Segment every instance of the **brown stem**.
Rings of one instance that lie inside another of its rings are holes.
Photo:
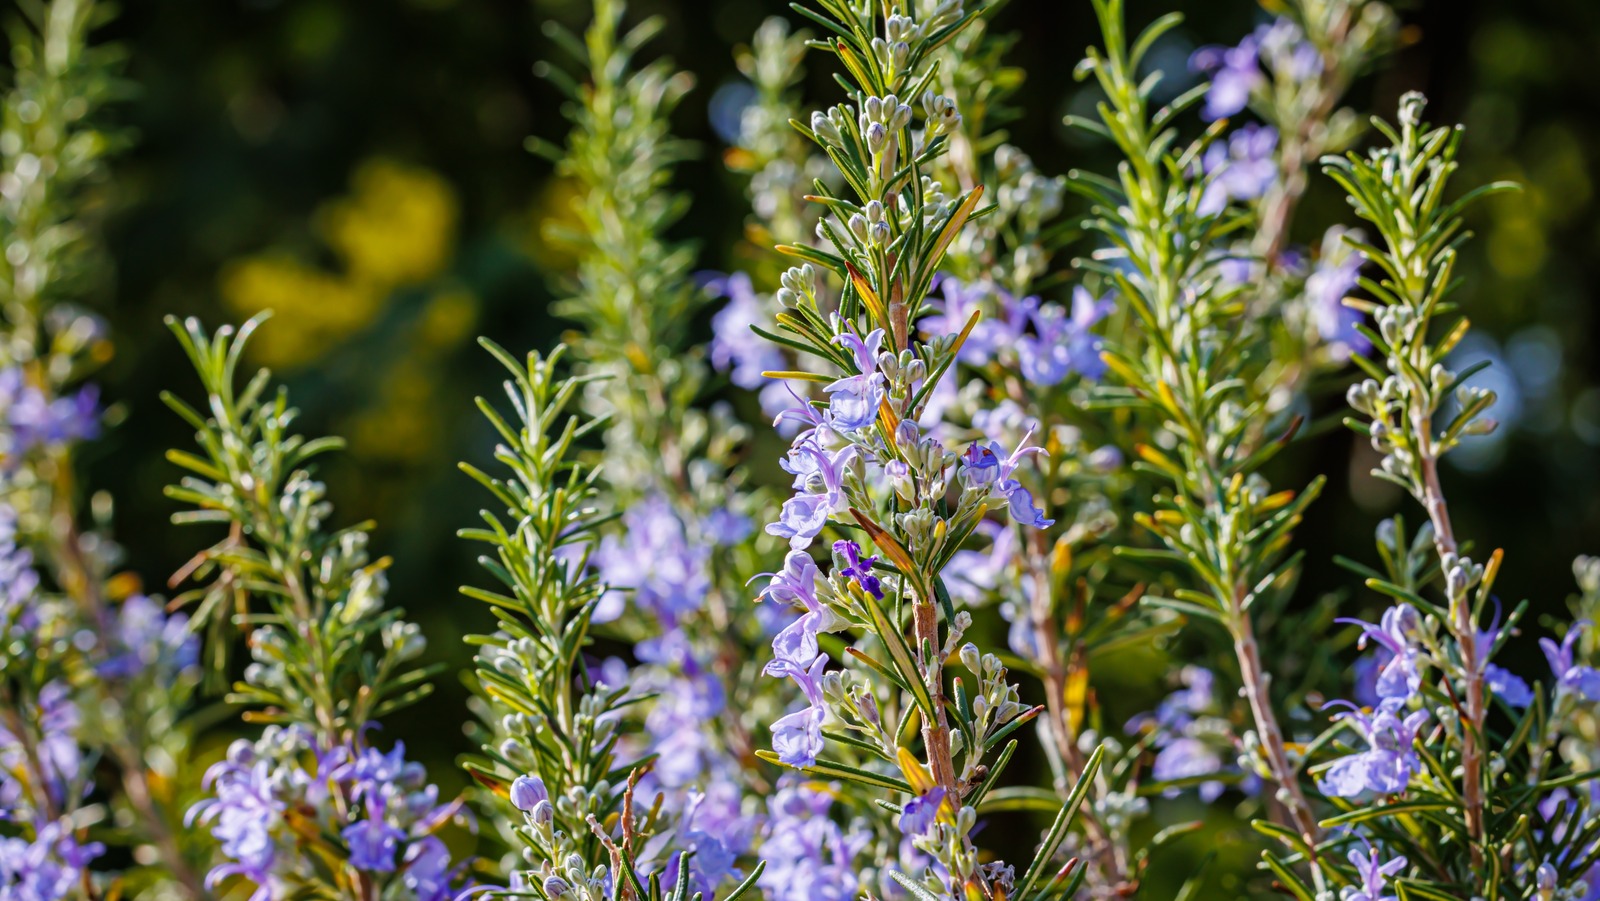
[[[1050,739],[1055,745],[1065,771],[1055,789],[1064,799],[1084,771],[1085,761],[1077,743],[1077,737],[1066,708],[1065,697],[1071,667],[1058,652],[1058,629],[1053,613],[1052,594],[1046,566],[1047,553],[1045,532],[1035,531],[1032,535],[1028,566],[1035,582],[1030,617],[1042,658],[1035,661],[1042,668]],[[1090,804],[1079,808],[1091,852],[1104,884],[1119,890],[1127,886],[1127,865],[1120,846],[1112,840]]]
[[[959,799],[961,795],[957,782],[951,749],[949,727],[944,708],[946,699],[943,691],[942,661],[939,657],[942,644],[938,633],[937,610],[933,603],[917,598],[913,602],[914,630],[919,657],[924,648],[931,648],[931,655],[926,664],[925,679],[933,699],[934,713],[932,717],[924,717],[922,733],[934,779],[951,799]]]
[[[1469,855],[1475,871],[1484,863],[1482,845],[1485,832],[1482,786],[1483,754],[1479,740],[1486,715],[1486,699],[1474,615],[1467,598],[1450,599],[1450,627],[1458,647],[1466,679],[1466,700],[1465,719],[1461,727],[1464,813],[1469,836]],[[1423,479],[1422,503],[1433,525],[1435,548],[1441,559],[1459,551],[1438,473],[1438,456],[1431,447],[1431,424],[1425,416],[1413,414],[1413,429],[1418,438],[1418,453]]]
[[[202,880],[189,865],[165,819],[156,806],[142,765],[135,759],[129,760],[123,755],[122,765],[124,792],[130,803],[140,814],[151,833],[150,839],[159,851],[167,868],[193,899],[203,899],[209,897]]]
[[[1270,676],[1263,667],[1250,616],[1243,608],[1243,600],[1247,593],[1243,585],[1235,590],[1233,625],[1235,651],[1240,668],[1244,692],[1250,704],[1257,731],[1273,777],[1283,791],[1282,800],[1294,825],[1313,852],[1320,837],[1320,828],[1299,784],[1298,775],[1288,759],[1283,733],[1278,723],[1270,698]]]

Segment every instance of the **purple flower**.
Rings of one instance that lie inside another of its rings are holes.
[[[794,767],[808,767],[814,765],[818,754],[822,752],[824,745],[821,729],[825,711],[818,707],[809,706],[779,718],[771,726],[773,748],[782,763]]]
[[[180,675],[192,673],[198,665],[199,641],[189,628],[188,617],[178,612],[168,617],[161,605],[140,594],[126,599],[119,607],[108,650],[111,655],[96,670],[106,679],[129,679],[148,673],[161,681],[170,682]]]
[[[817,612],[807,612],[784,628],[774,637],[772,644],[774,659],[766,668],[768,674],[781,676],[788,673],[787,667],[807,668],[819,655],[818,637],[821,614]]]
[[[882,329],[877,329],[862,338],[850,333],[839,335],[836,341],[853,353],[859,374],[838,379],[824,389],[830,396],[828,422],[834,428],[844,430],[868,428],[876,421],[884,395],[884,375],[877,371],[877,358],[884,334]]]
[[[754,531],[754,525],[750,517],[738,512],[724,508],[713,511],[705,517],[701,524],[701,529],[705,536],[712,544],[725,547],[735,545],[747,538]]]
[[[0,837],[0,899],[7,901],[56,901],[75,895],[84,882],[84,870],[90,862],[104,853],[104,845],[97,842],[81,844],[76,841],[71,830],[61,822],[48,822],[38,828],[35,837],[31,842],[21,837]]]
[[[946,794],[944,788],[935,786],[926,793],[912,799],[903,806],[898,822],[900,831],[907,836],[916,836],[924,834],[933,827]]]
[[[1300,26],[1291,19],[1281,17],[1269,25],[1259,27],[1254,34],[1259,41],[1261,56],[1273,71],[1275,78],[1286,79],[1297,83],[1318,77],[1324,68],[1321,54],[1314,45],[1307,41]]]
[[[756,293],[747,274],[741,272],[706,282],[706,287],[714,295],[728,298],[728,303],[712,317],[713,336],[709,349],[710,364],[719,372],[731,371],[730,380],[739,387],[751,390],[762,388],[768,381],[761,373],[768,371],[785,369],[784,357],[777,347],[753,331],[752,326],[759,325],[767,320],[762,300]]]
[[[1159,749],[1152,767],[1152,777],[1160,782],[1175,781],[1222,773],[1227,769],[1218,739],[1231,740],[1225,722],[1211,714],[1216,706],[1213,673],[1203,667],[1185,666],[1181,674],[1183,686],[1163,699],[1153,713],[1142,714],[1129,720],[1125,727],[1126,733],[1135,734],[1150,731],[1154,733],[1152,743]],[[1212,780],[1199,785],[1199,795],[1208,803],[1220,795],[1226,785],[1222,781]],[[1166,797],[1175,797],[1181,792],[1174,788],[1165,791]]]
[[[1523,709],[1533,702],[1533,693],[1525,680],[1495,664],[1487,664],[1485,672],[1486,683],[1492,692],[1510,706]]]
[[[1364,321],[1359,310],[1344,305],[1343,300],[1356,290],[1363,262],[1361,255],[1342,245],[1341,231],[1331,231],[1323,242],[1323,254],[1305,284],[1305,291],[1319,335],[1341,359],[1354,354],[1365,354],[1371,347],[1370,340],[1356,328]]]
[[[1207,74],[1213,79],[1207,95],[1203,116],[1209,121],[1234,116],[1245,109],[1254,90],[1266,81],[1259,64],[1259,38],[1253,34],[1244,38],[1239,45],[1229,48],[1212,45],[1199,48],[1191,56],[1189,62],[1191,70]]]
[[[393,872],[395,868],[395,857],[405,833],[384,820],[383,801],[369,799],[367,810],[369,818],[345,827],[340,833],[349,848],[349,863],[357,869],[372,872]]]
[[[1152,766],[1151,776],[1158,782],[1172,782],[1221,773],[1224,767],[1224,762],[1218,750],[1201,739],[1189,737],[1179,737],[1172,740],[1159,750]],[[1224,783],[1212,780],[1200,784],[1199,793],[1202,800],[1210,804],[1223,792]],[[1167,794],[1171,796],[1178,794],[1177,790],[1169,790]]]
[[[973,411],[971,418],[972,428],[992,443],[1009,443],[1040,429],[1040,421],[1011,399],[1004,399],[991,408],[983,408]]]
[[[1414,745],[1418,731],[1430,716],[1426,710],[1414,711],[1401,720],[1398,714],[1401,705],[1389,700],[1371,715],[1349,705],[1352,709],[1338,716],[1355,724],[1369,745],[1368,750],[1341,758],[1330,766],[1319,786],[1323,793],[1335,797],[1356,797],[1367,793],[1394,794],[1405,791],[1411,778],[1422,766]]]
[[[797,393],[788,383],[778,382],[763,391],[763,410],[769,410],[767,393],[774,386],[794,402],[792,406],[779,406],[773,416],[773,425],[779,433],[792,438],[796,444],[816,440],[820,430],[829,428],[826,418],[820,410],[808,400]],[[776,398],[778,404],[787,404],[787,400]]]
[[[861,892],[856,858],[870,842],[870,835],[864,831],[846,831],[828,815],[833,800],[827,792],[814,789],[799,781],[780,782],[779,790],[768,801],[768,816],[759,853],[768,864],[758,882],[769,901],[853,901]]]
[[[980,605],[1007,580],[1007,574],[1019,549],[1019,540],[1015,532],[991,520],[983,520],[976,529],[978,533],[989,537],[992,542],[988,551],[960,550],[953,555],[944,573],[947,588],[952,598],[970,606]]]
[[[794,497],[784,503],[780,511],[779,521],[766,526],[766,533],[789,539],[791,548],[800,549],[807,547],[827,523],[833,507],[825,496],[802,494]]]
[[[1278,132],[1270,126],[1260,126],[1252,123],[1244,126],[1231,134],[1226,142],[1214,142],[1207,150],[1203,159],[1204,171],[1210,179],[1196,211],[1203,216],[1213,216],[1223,211],[1230,201],[1249,200],[1261,197],[1277,180],[1278,170],[1274,154],[1278,141]]]
[[[848,539],[834,542],[833,549],[835,556],[843,565],[838,570],[839,574],[847,579],[854,579],[862,589],[877,598],[882,599],[883,595],[880,579],[871,572],[878,558],[874,556],[860,557],[860,545]]]
[[[1590,666],[1574,664],[1573,646],[1584,629],[1588,628],[1590,624],[1584,620],[1573,624],[1559,645],[1549,638],[1541,638],[1539,643],[1557,680],[1558,691],[1572,692],[1589,701],[1600,701],[1600,672]]]
[[[807,707],[784,716],[772,724],[773,746],[783,764],[796,767],[812,766],[823,747],[821,728],[825,715],[819,681],[828,658],[819,654],[806,668],[793,661],[776,659],[767,665],[766,672],[770,675],[792,677],[802,690],[808,703]]]
[[[1100,356],[1100,339],[1089,329],[1110,313],[1114,306],[1110,298],[1095,298],[1085,287],[1077,286],[1074,290],[1070,317],[1058,304],[1033,304],[1029,313],[1036,334],[1015,339],[1021,371],[1029,383],[1043,387],[1059,384],[1075,372],[1088,380],[1096,381],[1104,375],[1105,365]]]
[[[16,510],[8,503],[0,502],[0,638],[4,637],[4,629],[10,627],[19,632],[34,632],[38,627],[38,612],[35,606],[39,584],[39,576],[34,568],[32,552],[16,543]]]
[[[1396,901],[1396,895],[1384,894],[1389,879],[1407,867],[1407,859],[1402,855],[1386,862],[1382,860],[1378,851],[1369,846],[1365,852],[1359,849],[1350,851],[1348,858],[1356,870],[1360,881],[1360,890],[1346,896],[1345,901]]]
[[[963,344],[957,356],[958,361],[970,366],[982,366],[1013,346],[1022,334],[1026,305],[1020,304],[1009,294],[986,280],[966,285],[954,278],[945,276],[939,281],[944,300],[932,302],[936,312],[922,320],[920,327],[924,333],[937,337],[959,334],[966,326],[973,312],[982,310],[984,299],[991,299],[994,315],[983,314]]]
[[[23,736],[15,735],[0,724],[0,768],[7,776],[0,780],[0,820],[8,819],[4,810],[21,806],[24,800],[22,783],[11,774],[30,773],[44,784],[32,786],[34,793],[41,792],[61,808],[68,799],[68,787],[78,779],[84,759],[77,740],[81,717],[68,684],[53,680],[41,687],[35,699],[19,703],[17,712],[31,738],[32,750],[28,750]]]
[[[992,448],[973,442],[961,458],[962,468],[961,473],[966,486],[974,488],[993,486],[999,479],[1000,458]]]
[[[621,589],[632,589],[636,604],[669,627],[682,617],[700,609],[710,589],[709,563],[710,547],[690,541],[683,522],[666,498],[653,494],[633,505],[624,515],[621,535],[606,535],[590,559],[606,583],[613,587],[601,601],[605,619],[598,609],[594,621],[605,622],[621,613],[623,605]]]
[[[986,448],[974,442],[962,456],[962,464],[958,476],[968,489],[987,488],[994,497],[1004,499],[1012,518],[1020,523],[1037,528],[1049,527],[1055,520],[1045,518],[1042,510],[1034,506],[1032,493],[1011,475],[1024,456],[1043,452],[1042,448],[1026,445],[1026,435],[1017,449],[1008,456],[1002,457],[1004,451],[998,443],[991,442]]]
[[[414,841],[408,846],[404,855],[403,882],[415,897],[416,901],[443,901],[454,896],[450,886],[456,875],[452,868],[448,849],[440,839],[429,834]]]
[[[816,581],[820,573],[811,557],[803,551],[792,550],[786,557],[783,570],[776,573],[765,573],[755,578],[769,577],[768,584],[761,597],[774,603],[791,606],[802,605],[809,611],[820,609],[816,593]]]
[[[99,432],[98,388],[90,385],[71,396],[49,399],[39,387],[27,383],[20,369],[12,367],[0,372],[0,406],[13,439],[12,453],[23,454],[40,447],[57,447],[71,442],[93,439]]]
[[[240,740],[230,747],[227,759],[211,767],[205,775],[203,784],[212,789],[214,797],[199,802],[190,809],[185,822],[198,821],[212,825],[212,834],[221,844],[222,853],[232,862],[213,868],[206,883],[213,887],[229,876],[241,875],[259,886],[265,886],[277,857],[277,843],[272,833],[280,824],[286,804],[275,796],[271,761],[256,758],[249,742]]]
[[[783,504],[778,522],[769,524],[765,529],[768,533],[789,539],[792,550],[804,550],[819,533],[831,515],[847,506],[842,484],[845,468],[856,455],[855,446],[848,445],[830,455],[822,450],[813,440],[798,441],[780,466],[796,476],[792,485],[803,492]]]
[[[1419,619],[1415,609],[1408,604],[1399,604],[1385,611],[1379,624],[1351,618],[1339,618],[1336,622],[1361,625],[1363,631],[1358,643],[1359,648],[1365,649],[1369,640],[1377,643],[1389,654],[1377,676],[1375,688],[1378,700],[1391,699],[1405,700],[1414,696],[1420,689],[1422,678],[1418,663],[1420,655],[1413,638],[1419,626]]]
[[[255,743],[240,739],[230,747],[226,759],[207,770],[203,783],[213,794],[190,808],[186,821],[208,824],[226,860],[211,870],[206,880],[213,888],[229,877],[240,876],[257,887],[251,901],[267,901],[288,885],[315,878],[307,859],[293,850],[304,840],[286,823],[285,812],[292,809],[344,840],[350,866],[371,873],[405,872],[399,878],[416,892],[417,901],[439,901],[452,895],[451,884],[460,873],[450,869],[446,848],[429,834],[460,810],[460,800],[441,804],[421,765],[404,759],[403,745],[385,753],[370,747],[346,745],[323,748],[309,728],[269,726]]]
[[[752,838],[753,818],[740,814],[738,790],[733,783],[721,783],[715,795],[697,792],[691,795],[679,822],[679,839],[675,844],[682,849],[673,855],[662,875],[662,884],[675,884],[686,852],[693,852],[693,857],[689,858],[691,890],[712,898],[715,888],[725,880],[738,878],[741,874],[735,865],[738,856],[749,848]]]

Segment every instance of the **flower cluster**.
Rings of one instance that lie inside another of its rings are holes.
[[[435,901],[456,896],[461,874],[435,832],[457,815],[461,802],[440,803],[438,788],[427,783],[423,767],[405,759],[403,743],[384,753],[374,748],[348,745],[321,747],[312,729],[298,726],[269,727],[258,741],[238,740],[229,748],[226,759],[210,767],[204,779],[215,795],[194,805],[189,820],[208,826],[227,861],[213,868],[206,881],[213,887],[236,875],[255,886],[254,901],[267,901],[299,886],[318,884],[317,855],[307,853],[307,842],[329,843],[335,835],[342,848],[331,848],[349,869],[334,876],[336,886],[370,884],[370,890],[388,897]]]

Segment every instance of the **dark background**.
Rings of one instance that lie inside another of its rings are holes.
[[[532,74],[535,61],[561,58],[539,27],[549,17],[581,28],[586,3],[476,0],[136,0],[102,34],[126,47],[136,94],[113,112],[136,142],[113,166],[115,205],[108,230],[116,276],[96,303],[111,320],[119,353],[101,380],[125,421],[89,451],[93,483],[116,495],[118,535],[151,591],[213,535],[163,524],[174,508],[160,490],[176,473],[161,454],[192,436],[156,399],[161,388],[193,396],[196,384],[160,317],[195,314],[214,327],[270,302],[280,308],[267,357],[291,386],[308,432],[348,435],[352,451],[323,469],[343,523],[377,519],[376,546],[396,556],[390,599],[423,623],[436,659],[465,663],[461,634],[488,626],[482,605],[458,597],[455,586],[477,577],[470,553],[453,532],[471,522],[479,497],[453,461],[483,458],[492,443],[469,398],[495,389],[495,366],[470,340],[482,332],[513,349],[550,346],[563,326],[546,312],[560,259],[536,240],[541,221],[564,215],[564,187],[521,144],[529,133],[560,143],[566,131],[557,90]],[[1391,114],[1400,92],[1421,88],[1433,98],[1432,119],[1467,124],[1463,183],[1510,177],[1528,189],[1476,209],[1458,297],[1483,337],[1466,355],[1496,357],[1504,427],[1445,474],[1460,533],[1508,551],[1500,595],[1557,613],[1571,590],[1570,561],[1579,552],[1600,552],[1600,373],[1592,350],[1600,238],[1593,191],[1600,174],[1600,4],[1585,0],[1435,0],[1402,6],[1408,45],[1356,88],[1353,103]],[[694,71],[699,86],[675,118],[679,133],[702,143],[700,159],[682,168],[679,185],[695,198],[680,235],[699,244],[704,268],[733,266],[745,211],[742,180],[724,170],[707,108],[715,90],[736,77],[731,54],[766,15],[787,12],[777,0],[637,1],[629,18],[659,11],[670,23],[655,47]],[[1012,137],[1047,172],[1109,167],[1106,149],[1066,132],[1061,115],[1093,100],[1070,70],[1096,36],[1087,0],[1011,0],[994,27],[1023,32],[1009,61],[1028,72]],[[1332,480],[1298,539],[1309,553],[1303,598],[1344,591],[1351,612],[1379,606],[1328,560],[1335,552],[1370,561],[1372,526],[1404,500],[1363,474],[1373,463],[1350,436],[1336,430],[1307,443],[1272,475],[1279,485],[1302,485],[1317,470]],[[1248,0],[1130,2],[1130,19],[1139,25],[1174,7],[1189,21],[1159,55],[1178,78],[1194,44],[1233,41],[1267,15]],[[460,781],[449,761],[464,748],[462,690],[446,675],[435,698],[389,724],[448,786]],[[1346,216],[1340,200],[1320,178],[1301,217],[1307,242]],[[327,205],[355,192],[364,250],[353,256],[328,243],[342,216]],[[833,103],[826,58],[812,54],[811,96]],[[320,321],[352,295],[365,306],[322,331],[296,323]],[[229,279],[250,259],[269,274],[253,293]],[[371,176],[374,159],[410,168],[406,177]],[[1128,713],[1162,691],[1153,683],[1130,695]],[[1532,672],[1530,635],[1510,652]]]

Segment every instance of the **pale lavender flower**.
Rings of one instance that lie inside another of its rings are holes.
[[[1026,319],[1026,304],[1020,304],[1008,293],[987,281],[964,284],[955,278],[943,276],[938,284],[944,299],[933,301],[934,313],[921,321],[919,325],[924,333],[934,337],[960,334],[975,311],[982,311],[985,299],[991,301],[992,313],[983,313],[958,353],[957,360],[971,366],[982,366],[1012,347],[1021,336]]]
[[[1426,710],[1415,711],[1401,719],[1399,705],[1391,700],[1369,715],[1350,704],[1351,710],[1338,716],[1355,724],[1369,745],[1368,750],[1341,758],[1328,769],[1319,785],[1324,794],[1335,797],[1355,797],[1367,794],[1397,794],[1406,789],[1412,776],[1421,768],[1421,762],[1414,745],[1418,731],[1430,716]]]
[[[1003,399],[993,407],[979,409],[973,412],[971,419],[972,428],[992,443],[1009,443],[1040,429],[1040,423],[1037,417],[1031,415],[1018,404],[1010,399]]]
[[[0,628],[10,626],[19,632],[32,632],[39,626],[38,613],[35,603],[39,586],[39,576],[33,565],[32,551],[18,545],[16,538],[16,510],[9,504],[0,502]]]
[[[404,759],[402,744],[386,754],[373,748],[343,745],[319,749],[315,736],[306,727],[270,727],[257,742],[237,741],[230,748],[226,759],[210,768],[202,782],[213,794],[191,807],[186,821],[205,823],[220,844],[224,861],[209,871],[206,884],[214,887],[235,875],[257,886],[252,901],[268,901],[287,885],[314,877],[305,859],[295,850],[302,841],[285,817],[293,809],[344,840],[349,865],[369,873],[396,873],[404,862],[409,875],[398,877],[424,901],[446,898],[459,872],[449,870],[447,854],[431,833],[460,810],[460,801],[441,804],[421,765]]]
[[[1386,653],[1386,661],[1379,670],[1374,687],[1378,700],[1391,699],[1405,700],[1414,696],[1420,689],[1422,678],[1419,666],[1420,653],[1416,646],[1414,637],[1420,624],[1415,608],[1408,604],[1399,604],[1385,611],[1378,625],[1354,618],[1339,618],[1336,622],[1360,625],[1363,631],[1358,643],[1359,648],[1365,649],[1370,640],[1382,647]]]
[[[340,832],[349,849],[349,863],[357,869],[372,872],[393,872],[395,868],[395,856],[406,833],[384,820],[384,802],[370,797],[367,806],[367,818],[346,827]]]
[[[761,595],[763,599],[787,606],[802,605],[809,611],[819,609],[815,585],[820,572],[811,557],[803,551],[791,551],[785,558],[784,568],[776,573],[764,573],[754,578],[768,578],[768,585]]]
[[[680,820],[676,844],[680,850],[673,855],[662,875],[662,884],[676,884],[684,856],[690,852],[690,892],[699,892],[708,898],[713,897],[715,888],[726,880],[736,879],[743,875],[735,866],[738,856],[749,848],[750,840],[751,818],[740,816],[737,811],[737,790],[730,784],[725,784],[732,792],[721,792],[720,797],[733,802],[733,811],[726,810],[727,804],[707,804],[708,796],[700,792],[692,795]]]
[[[1224,771],[1224,762],[1221,755],[1215,747],[1198,738],[1180,736],[1169,741],[1158,751],[1151,770],[1152,778],[1159,782],[1168,782],[1213,775]],[[1224,787],[1223,782],[1212,780],[1200,784],[1199,795],[1203,801],[1210,803],[1220,795]],[[1177,790],[1168,790],[1168,796],[1177,795]]]
[[[241,876],[258,886],[253,901],[262,901],[269,896],[267,884],[277,859],[278,845],[273,833],[281,826],[286,802],[276,797],[272,763],[265,759],[257,759],[249,741],[239,740],[230,747],[227,759],[210,767],[202,783],[213,790],[214,797],[199,802],[190,809],[186,821],[211,824],[213,837],[221,843],[221,851],[230,861],[212,869],[207,879],[208,886],[214,887],[230,876]]]
[[[98,842],[78,843],[70,828],[61,822],[49,822],[39,827],[32,841],[19,837],[0,837],[0,899],[7,901],[56,901],[76,895],[84,881],[86,866],[105,851],[104,845]]]
[[[624,514],[622,534],[605,536],[590,560],[611,589],[600,603],[609,612],[619,612],[621,590],[632,589],[636,606],[655,616],[659,622],[669,627],[700,608],[710,590],[709,564],[710,548],[690,541],[683,522],[667,500],[659,495],[652,495],[635,504]]]
[[[0,770],[8,777],[0,781],[0,807],[17,808],[24,802],[22,784],[10,774],[27,772],[44,783],[33,786],[34,792],[42,792],[60,808],[68,800],[69,786],[76,782],[82,769],[83,757],[77,738],[81,717],[68,684],[52,680],[40,688],[36,698],[22,703],[19,712],[29,731],[33,733],[31,758],[23,739],[0,724]]]
[[[453,869],[448,849],[441,840],[431,835],[425,835],[409,844],[403,859],[403,883],[417,901],[442,901],[457,896],[451,885],[459,874],[459,868]]]
[[[1209,121],[1233,116],[1246,108],[1253,92],[1266,81],[1259,63],[1259,37],[1253,34],[1245,37],[1235,48],[1210,45],[1200,48],[1191,55],[1189,62],[1191,70],[1209,75],[1212,81],[1207,93],[1203,115]]]
[[[779,400],[777,411],[772,413],[774,427],[781,434],[792,439],[796,445],[816,439],[819,431],[829,428],[826,417],[819,408],[793,390],[787,383],[780,382],[775,384],[788,398]],[[767,410],[765,395],[768,389],[763,389],[763,409]]]
[[[737,544],[747,538],[754,530],[754,524],[748,515],[724,508],[714,511],[704,518],[701,524],[701,529],[706,539],[715,545],[727,547]]]
[[[978,525],[976,532],[991,539],[991,544],[986,551],[960,550],[954,554],[944,572],[947,589],[953,598],[969,606],[982,605],[1008,578],[1008,573],[1019,551],[1020,541],[1015,531],[991,520],[985,520]]]
[[[1106,366],[1100,356],[1100,339],[1089,330],[1112,311],[1114,305],[1109,298],[1096,298],[1083,286],[1074,287],[1070,318],[1060,305],[1035,303],[1029,317],[1036,333],[1015,340],[1022,373],[1030,384],[1046,387],[1058,384],[1074,373],[1094,382],[1103,376]]]
[[[1217,739],[1229,737],[1214,725],[1223,722],[1211,714],[1216,705],[1213,672],[1202,667],[1188,666],[1181,671],[1182,687],[1165,697],[1152,713],[1138,715],[1128,721],[1124,729],[1129,735],[1153,732],[1152,743],[1158,750],[1152,769],[1152,777],[1159,782],[1176,781],[1223,773],[1227,769]],[[1199,786],[1200,797],[1208,803],[1220,795],[1226,786],[1221,780],[1208,780]],[[1166,797],[1175,797],[1180,793],[1178,789],[1167,789]]]
[[[510,799],[514,807],[523,812],[531,812],[538,803],[550,801],[548,790],[543,780],[535,776],[525,775],[516,777],[509,791]]]
[[[141,594],[124,600],[118,610],[107,650],[110,655],[96,670],[106,679],[129,679],[147,674],[159,681],[170,682],[181,675],[190,675],[198,668],[200,642],[190,629],[188,617],[180,612],[168,616],[161,605]]]
[[[766,532],[789,539],[792,550],[804,550],[819,533],[831,515],[846,506],[843,488],[844,467],[856,456],[855,446],[848,445],[831,454],[824,451],[813,440],[798,441],[780,466],[795,475],[794,487],[803,491],[783,504],[778,522],[767,524]]]
[[[54,448],[73,442],[92,439],[99,434],[98,388],[90,385],[70,396],[48,399],[40,388],[27,383],[20,369],[13,367],[0,371],[0,409],[4,409],[4,418],[13,440],[12,452],[21,455],[37,448]]]
[[[769,381],[762,372],[786,369],[783,355],[775,345],[752,330],[752,326],[764,324],[770,317],[761,298],[755,291],[747,274],[739,272],[707,281],[706,288],[714,295],[728,298],[728,303],[712,317],[713,336],[709,348],[709,358],[712,366],[719,372],[731,372],[730,380],[739,387],[751,390],[763,388]]]
[[[1226,142],[1216,141],[1208,147],[1203,159],[1204,171],[1210,179],[1196,211],[1203,216],[1212,216],[1222,212],[1230,202],[1256,199],[1262,196],[1277,180],[1278,172],[1274,154],[1278,141],[1278,131],[1270,126],[1261,126],[1251,123],[1230,134]]]
[[[986,488],[994,496],[1005,500],[1012,518],[1018,522],[1036,528],[1045,528],[1053,524],[1054,520],[1045,518],[1042,510],[1034,505],[1031,492],[1011,475],[1025,456],[1043,452],[1041,447],[1026,445],[1026,436],[1013,453],[1003,457],[1004,451],[998,443],[992,442],[986,447],[974,442],[962,456],[958,476],[969,489]]]
[[[773,748],[782,763],[796,767],[812,766],[824,747],[821,729],[825,714],[819,681],[828,658],[819,654],[807,669],[791,661],[773,660],[765,670],[770,675],[791,677],[802,690],[809,705],[776,720],[771,726]]]
[[[863,338],[850,333],[839,335],[836,341],[852,352],[859,374],[839,378],[824,389],[830,396],[828,422],[834,429],[851,430],[870,427],[876,420],[884,397],[884,375],[877,371],[877,359],[884,334],[883,329],[876,329]]]
[[[1363,262],[1361,255],[1341,245],[1340,232],[1331,232],[1323,242],[1323,255],[1306,281],[1305,291],[1319,335],[1341,359],[1354,354],[1365,354],[1371,347],[1370,340],[1356,328],[1364,321],[1361,312],[1345,305],[1342,301],[1356,290]]]
[[[1600,671],[1574,662],[1573,646],[1583,631],[1591,625],[1585,620],[1573,624],[1559,645],[1550,638],[1541,638],[1539,642],[1557,682],[1558,690],[1572,692],[1589,701],[1600,701]]]
[[[1404,870],[1408,861],[1403,855],[1384,862],[1379,852],[1369,846],[1364,852],[1360,849],[1349,851],[1348,858],[1357,871],[1360,882],[1359,889],[1345,897],[1344,901],[1396,901],[1397,896],[1385,893],[1389,879]]]
[[[796,781],[785,781],[768,801],[768,817],[759,854],[768,864],[758,882],[769,901],[855,901],[861,890],[856,859],[870,841],[869,834],[853,830],[847,833],[827,815],[833,802],[828,793],[812,789]]]

